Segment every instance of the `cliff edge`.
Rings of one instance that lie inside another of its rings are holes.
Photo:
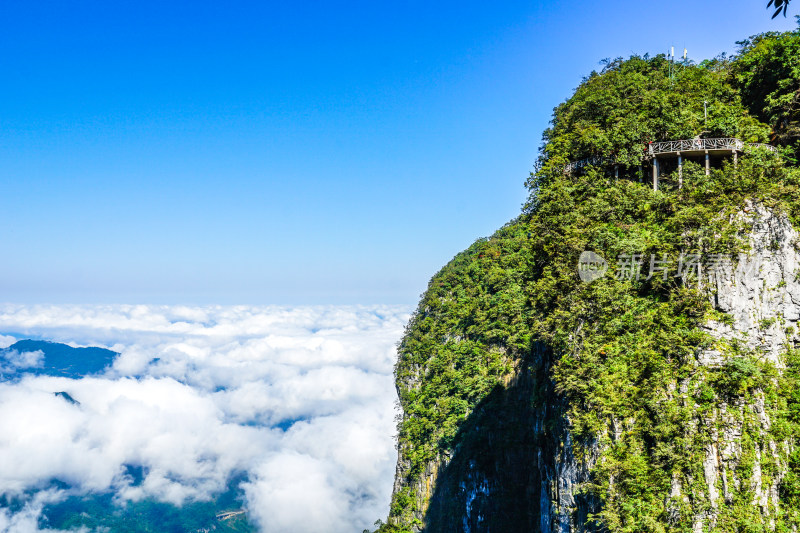
[[[797,531],[800,521],[800,354],[797,350],[800,313],[800,260],[797,229],[800,218],[800,135],[800,107],[791,103],[793,91],[800,95],[800,31],[756,36],[742,43],[739,56],[686,65],[676,73],[664,56],[609,60],[602,72],[589,75],[570,99],[556,108],[551,128],[546,131],[538,165],[527,184],[532,194],[521,215],[487,239],[480,239],[433,276],[399,346],[395,380],[403,413],[398,426],[398,465],[389,519],[380,531],[495,532]],[[680,153],[657,164],[659,190],[649,184],[648,143],[702,137],[742,140],[732,152],[697,159]],[[784,94],[784,108],[775,107],[777,93]],[[784,70],[779,57],[798,68]],[[591,251],[591,264],[580,263]]]

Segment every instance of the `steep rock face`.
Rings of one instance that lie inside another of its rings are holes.
[[[713,307],[731,316],[732,320],[726,324],[719,322],[711,322],[708,329],[715,337],[738,341],[751,350],[757,350],[767,360],[780,367],[782,363],[780,356],[788,344],[797,340],[797,322],[800,317],[800,256],[797,251],[798,234],[787,217],[777,215],[760,204],[749,203],[740,216],[752,229],[749,236],[749,252],[741,256],[736,264],[722,262],[715,272],[706,272]],[[719,365],[722,361],[722,353],[711,350],[701,354],[700,363],[706,365]]]
[[[483,400],[465,425],[460,430],[452,453],[430,462],[414,489],[418,507],[415,530],[440,533],[506,531],[538,531],[560,533],[583,530],[589,513],[596,510],[597,503],[579,492],[581,484],[587,481],[593,457],[589,454],[582,460],[576,459],[562,400],[556,393],[550,375],[553,353],[542,344],[536,344],[515,375],[502,387],[497,388]],[[410,466],[401,448],[394,490],[396,494],[404,488],[402,480]]]
[[[726,263],[704,275],[713,306],[728,316],[727,322],[710,321],[707,326],[709,333],[720,341],[719,346],[698,353],[698,365],[723,370],[733,357],[730,351],[731,346],[772,364],[780,372],[785,365],[783,354],[797,343],[797,322],[800,317],[800,256],[797,252],[798,233],[785,215],[778,215],[759,204],[749,203],[739,217],[751,226],[748,254],[741,254],[736,263]],[[696,422],[710,428],[703,465],[703,490],[695,490],[688,498],[708,500],[707,509],[694,516],[694,531],[716,528],[721,507],[732,504],[737,493],[745,492],[751,495],[752,506],[757,507],[770,529],[774,529],[776,516],[780,513],[779,487],[788,465],[791,444],[786,441],[777,442],[771,435],[772,422],[763,391],[757,390],[748,403],[742,398],[732,398]],[[680,482],[676,479],[673,498],[681,498],[680,486],[691,486],[692,480],[685,476]],[[769,476],[765,471],[765,465],[769,465]],[[685,382],[682,391],[688,392]]]
[[[696,354],[695,372],[665,385],[665,394],[695,413],[685,426],[685,440],[701,451],[695,467],[673,472],[671,485],[663,495],[669,524],[688,517],[694,531],[730,531],[737,519],[732,509],[742,502],[757,509],[767,529],[774,529],[780,510],[780,485],[792,450],[789,442],[772,438],[770,409],[763,390],[720,397],[712,410],[698,410],[696,400],[713,375],[726,374],[745,352],[780,369],[784,366],[782,354],[798,339],[796,323],[800,317],[800,257],[795,248],[799,236],[788,219],[757,204],[749,203],[739,217],[750,226],[748,255],[730,263],[721,260],[714,271],[705,270],[702,282],[715,309],[728,317],[707,322],[705,328],[718,342]],[[415,508],[412,520],[393,519],[394,524],[412,525],[412,530],[431,532],[501,532],[532,531],[567,533],[601,530],[588,516],[603,509],[600,500],[584,490],[591,479],[590,473],[609,443],[621,442],[634,423],[614,419],[592,440],[576,443],[571,435],[566,400],[558,393],[550,375],[555,355],[542,344],[534,344],[505,382],[482,400],[458,431],[452,450],[429,462],[411,490]],[[409,450],[400,447],[394,498],[408,488]],[[617,490],[613,474],[604,490],[612,501]]]

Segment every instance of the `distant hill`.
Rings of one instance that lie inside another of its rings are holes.
[[[188,501],[182,507],[150,498],[140,501],[117,502],[112,491],[70,495],[64,499],[44,505],[38,525],[50,531],[65,531],[86,530],[119,533],[204,533],[213,531],[217,533],[254,533],[256,529],[244,510],[244,496],[239,486],[248,479],[243,473],[229,479],[225,490],[215,495],[208,501]],[[34,340],[22,340],[0,351],[0,382],[21,375],[40,375],[79,378],[99,374],[111,366],[118,353],[107,349],[95,347],[75,348],[62,343]],[[126,475],[134,486],[142,485],[148,469],[141,465],[126,465]],[[9,509],[16,512],[24,506],[24,498],[0,493],[0,509]],[[75,406],[82,404],[66,391],[53,391],[54,395]],[[50,487],[65,490],[73,489],[68,482],[52,479]],[[36,352],[42,352],[34,356],[24,356]]]
[[[25,374],[43,375],[78,378],[103,372],[106,368],[110,367],[118,353],[104,348],[94,347],[76,348],[60,343],[36,340],[21,340],[4,349],[0,350],[0,369],[4,363],[17,359],[16,355],[26,353],[41,351],[45,357],[41,365],[27,367],[17,364],[14,374],[26,373]]]
[[[149,499],[136,502],[117,502],[111,492],[106,493],[70,496],[64,500],[46,505],[39,520],[39,528],[60,531],[72,531],[85,529],[118,533],[205,533],[209,532],[226,533],[254,533],[256,528],[243,509],[243,495],[238,485],[247,479],[241,474],[229,480],[225,491],[216,495],[212,500],[188,502],[180,506]],[[142,469],[133,467],[131,469],[141,476]],[[136,485],[142,482],[138,479]]]

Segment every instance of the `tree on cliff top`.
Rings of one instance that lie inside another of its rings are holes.
[[[752,114],[770,125],[773,130],[772,141],[778,144],[793,147],[795,159],[800,157],[800,15],[797,29],[791,32],[770,32],[754,36],[737,43],[740,47],[738,55],[732,66],[735,84],[741,93],[742,100]]]
[[[725,57],[700,63],[674,63],[662,54],[654,57],[633,56],[628,59],[605,60],[601,73],[592,72],[569,99],[555,108],[551,127],[544,132],[540,160],[540,170],[528,184],[533,189],[540,180],[561,172],[566,162],[599,156],[619,165],[631,167],[639,165],[649,142],[703,137],[737,137],[748,142],[767,142],[770,131],[769,127],[751,116],[741,101],[738,90],[730,82],[730,60]]]

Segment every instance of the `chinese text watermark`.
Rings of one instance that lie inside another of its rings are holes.
[[[734,276],[739,277],[758,273],[762,260],[761,256],[751,256],[739,254],[735,265],[731,254],[694,254],[682,253],[676,257],[665,254],[633,254],[625,253],[617,255],[615,268],[611,270],[609,264],[599,253],[592,251],[583,251],[578,259],[578,275],[583,282],[588,283],[604,276],[609,272],[614,279],[636,281],[657,278],[667,282],[668,278],[695,279],[699,280],[703,274],[713,281]]]

